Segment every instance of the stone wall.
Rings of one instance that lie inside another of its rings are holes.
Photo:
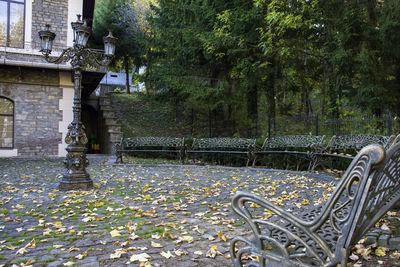
[[[51,24],[51,31],[56,32],[57,35],[54,42],[54,50],[60,50],[67,47],[67,31],[69,26],[68,23],[68,0],[34,0],[32,6],[32,47],[36,49],[40,49],[40,39],[38,36],[37,32],[44,30],[46,24]]]
[[[14,148],[18,149],[18,156],[58,156],[58,145],[61,141],[62,134],[59,131],[58,127],[63,115],[59,109],[59,101],[62,97],[62,91],[59,87],[59,72],[55,70],[32,69],[19,67],[0,66],[0,96],[4,96],[14,101]]]

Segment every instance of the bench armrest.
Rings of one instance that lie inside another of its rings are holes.
[[[326,256],[332,258],[333,255],[326,242],[318,235],[312,232],[312,227],[315,223],[315,220],[306,221],[299,218],[268,201],[260,197],[250,193],[244,192],[239,192],[232,198],[232,208],[238,215],[244,218],[250,227],[254,235],[254,240],[250,241],[249,239],[241,237],[234,238],[231,242],[231,255],[235,266],[241,266],[243,262],[241,258],[243,254],[252,254],[258,256],[260,262],[267,258],[262,255],[268,254],[270,258],[275,258],[279,261],[290,262],[291,259],[304,257],[313,259],[321,264],[324,263]],[[273,213],[276,220],[273,221],[255,216],[254,217],[250,211],[253,207],[265,209]],[[245,243],[244,247],[239,248],[239,243]],[[321,250],[324,255],[322,259],[321,255]]]

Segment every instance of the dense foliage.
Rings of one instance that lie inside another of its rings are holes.
[[[274,117],[285,115],[303,115],[318,114],[322,117],[342,118],[354,115],[358,116],[390,114],[400,116],[400,34],[400,2],[396,0],[226,0],[157,0],[152,5],[148,16],[147,33],[141,40],[142,47],[136,57],[138,63],[147,65],[147,71],[144,77],[148,91],[175,109],[177,115],[194,120],[208,117],[228,124],[230,135],[238,134],[252,136],[261,135],[257,130],[266,123],[267,113]],[[135,44],[137,37],[127,36],[127,40]]]

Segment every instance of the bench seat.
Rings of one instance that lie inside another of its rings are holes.
[[[186,150],[186,154],[224,154],[243,155],[247,160],[246,167],[251,160],[253,148],[255,147],[256,139],[240,138],[217,137],[215,138],[194,138],[192,146],[190,149]]]
[[[115,149],[116,153],[116,162],[121,161],[119,162],[123,163],[123,155],[127,153],[170,153],[177,154],[181,161],[184,159],[184,138],[166,137],[133,137],[131,138],[122,138],[119,144],[118,143]]]

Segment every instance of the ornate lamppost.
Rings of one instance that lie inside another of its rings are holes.
[[[91,32],[91,28],[87,26],[85,22],[80,19],[80,15],[78,15],[78,21],[70,23],[74,33],[73,47],[65,48],[58,57],[49,57],[56,34],[50,31],[50,25],[46,25],[47,29],[39,32],[41,43],[41,50],[47,62],[59,64],[69,61],[74,71],[74,89],[73,112],[73,120],[68,127],[68,131],[64,141],[69,145],[66,147],[67,153],[64,163],[67,170],[63,176],[59,186],[59,190],[67,190],[88,189],[93,187],[93,183],[85,169],[89,163],[86,157],[86,145],[88,141],[83,124],[81,120],[81,91],[82,69],[86,66],[104,66],[108,64],[113,56],[115,51],[115,45],[117,38],[113,37],[110,31],[108,36],[104,37],[104,51],[95,49],[90,49],[85,47]]]

